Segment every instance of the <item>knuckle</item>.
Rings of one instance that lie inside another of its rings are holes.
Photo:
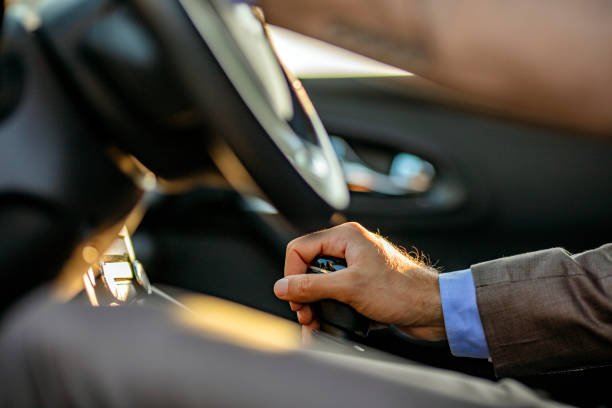
[[[342,225],[346,231],[350,234],[355,234],[363,236],[367,233],[367,230],[360,224],[356,222],[349,222]]]
[[[344,224],[345,227],[349,229],[358,231],[362,231],[364,228],[362,225],[357,222],[352,221]]]
[[[286,249],[286,254],[288,254],[295,250],[296,242],[299,238],[297,238],[292,240],[287,244]]]
[[[298,297],[302,298],[308,296],[310,293],[312,288],[312,284],[311,279],[310,280],[307,276],[302,279],[297,280],[295,289],[295,293]]]

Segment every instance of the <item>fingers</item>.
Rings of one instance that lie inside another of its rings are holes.
[[[306,273],[306,269],[309,263],[318,255],[323,254],[339,257],[344,257],[344,248],[342,244],[333,238],[333,235],[329,232],[332,230],[326,230],[314,233],[296,239],[288,243],[285,260],[285,276]]]
[[[309,263],[317,256],[323,254],[342,258],[346,258],[345,254],[349,241],[367,233],[364,227],[356,223],[346,223],[337,227],[313,233],[296,239],[290,242],[287,247],[285,262],[285,276],[300,274],[304,274]]]
[[[300,303],[291,301],[289,303],[292,311],[296,312],[300,310],[301,310],[304,305]]]
[[[275,295],[281,299],[301,303],[308,303],[322,299],[334,299],[348,303],[352,289],[352,271],[350,267],[344,270],[328,274],[307,274],[288,276],[276,282],[274,288]]]
[[[314,315],[310,306],[304,306],[301,310],[297,312],[297,314],[298,322],[303,325],[308,325],[312,323],[314,319]]]

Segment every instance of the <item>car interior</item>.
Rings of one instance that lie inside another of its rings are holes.
[[[82,278],[89,273],[101,276],[102,271],[93,267],[118,235],[141,269],[133,274],[146,292],[173,299],[186,291],[221,298],[296,323],[288,304],[275,297],[271,288],[283,275],[285,247],[290,240],[308,232],[354,220],[428,260],[443,273],[465,269],[480,262],[539,249],[562,247],[573,253],[607,244],[612,221],[611,144],[604,138],[514,117],[489,101],[450,90],[413,75],[333,75],[297,76],[288,69],[290,61],[279,63],[261,14],[248,6],[219,0],[53,0],[13,2],[4,14],[0,68],[0,254],[1,282],[6,291],[0,313],[5,316],[29,292],[44,283],[57,287],[64,301],[94,302]],[[490,361],[453,357],[446,342],[426,343],[390,329],[372,330],[367,337],[330,335],[334,341],[381,351],[402,361],[411,361],[497,381]],[[609,366],[516,379],[557,401],[578,406],[608,406],[611,398],[604,384],[611,373]],[[112,295],[106,303],[114,305],[128,302],[109,286],[108,277],[101,283]]]

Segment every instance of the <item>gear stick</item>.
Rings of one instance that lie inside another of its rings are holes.
[[[348,305],[332,299],[325,299],[317,302],[313,303],[313,309],[321,324],[321,331],[344,337],[353,337],[357,335],[365,338],[368,334],[371,321]],[[345,259],[322,255],[315,258],[308,267],[307,273],[325,274],[332,273],[346,268],[347,266]]]

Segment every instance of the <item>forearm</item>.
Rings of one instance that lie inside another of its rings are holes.
[[[261,0],[268,21],[324,40],[405,69],[449,87],[487,98],[517,113],[556,124],[602,133],[612,133],[612,8],[608,0],[519,0],[511,2],[500,0],[428,0],[372,0]]]
[[[596,249],[572,256],[558,248],[500,259],[472,266],[479,310],[491,357],[498,375],[507,376],[531,375],[612,364],[612,325],[610,319],[612,312],[612,243]]]

